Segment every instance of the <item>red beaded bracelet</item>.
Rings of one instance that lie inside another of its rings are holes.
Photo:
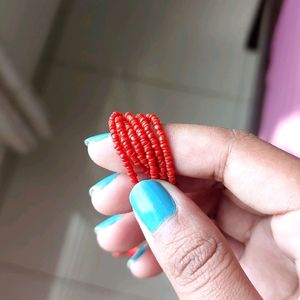
[[[131,180],[135,185],[138,181],[136,170],[145,174],[152,179],[159,179],[166,180],[175,185],[175,169],[173,160],[167,138],[159,119],[155,114],[149,113],[145,115],[141,114],[133,115],[129,112],[123,114],[119,112],[113,112],[110,117],[108,122],[110,131],[114,146],[124,165]]]

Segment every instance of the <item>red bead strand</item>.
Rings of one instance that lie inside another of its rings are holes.
[[[142,164],[144,168],[144,173],[149,176],[150,172],[148,168],[148,162],[144,148],[147,143],[146,141],[147,137],[138,119],[130,113],[128,111],[125,115],[125,117],[129,123],[133,128],[133,130],[130,135],[131,139],[132,142],[134,146],[138,157]]]
[[[166,135],[163,129],[159,119],[155,114],[146,114],[147,118],[152,121],[151,122],[154,129],[155,130],[160,142],[160,146],[163,152],[165,164],[166,164],[167,173],[168,181],[172,183],[175,182],[175,169],[171,152],[168,143]]]
[[[124,115],[119,112],[113,112],[109,119],[109,128],[114,146],[124,165],[131,180],[135,185],[138,181],[138,177],[136,171],[144,173],[152,179],[157,179],[168,180],[170,183],[175,184],[175,169],[173,160],[170,149],[168,144],[167,137],[160,122],[158,117],[154,114],[139,114],[135,116],[128,112]]]
[[[131,162],[131,161],[122,145],[122,139],[121,132],[120,128],[122,127],[120,120],[122,120],[123,115],[117,112],[114,112],[111,116],[109,120],[109,128],[113,142],[115,148],[121,159],[123,163],[123,164],[127,170],[128,175],[131,179],[131,180],[135,185],[138,181],[137,176],[134,170],[134,168]]]
[[[167,172],[162,149],[161,149],[159,140],[155,133],[153,131],[151,123],[149,119],[145,116],[142,114],[138,114],[137,117],[140,121],[150,141],[155,154],[156,161],[159,167],[159,179],[167,180]]]

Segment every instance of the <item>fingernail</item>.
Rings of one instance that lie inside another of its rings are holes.
[[[92,136],[84,140],[84,143],[87,147],[90,142],[97,142],[109,137],[110,137],[110,133],[108,132],[109,133],[104,133],[97,135]]]
[[[176,211],[176,205],[174,201],[168,192],[159,182],[152,180],[144,180],[135,185],[130,194],[130,202],[134,211],[150,232],[154,232],[164,221],[173,215]]]
[[[130,270],[130,265],[134,262],[138,260],[145,252],[147,248],[147,245],[146,244],[139,247],[139,248],[135,253],[127,262],[127,266]]]
[[[89,195],[92,196],[92,194],[95,190],[96,189],[102,189],[115,179],[119,174],[117,173],[113,173],[113,174],[104,178],[98,182],[89,189]]]
[[[112,225],[118,221],[122,218],[122,215],[120,214],[118,214],[108,218],[95,226],[94,231],[97,234],[99,230],[103,229]]]

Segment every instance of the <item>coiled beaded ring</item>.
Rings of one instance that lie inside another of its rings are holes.
[[[138,182],[137,170],[143,173],[152,179],[160,179],[168,181],[173,184],[175,184],[175,168],[172,156],[166,135],[158,117],[152,113],[132,115],[129,111],[124,114],[117,112],[113,112],[110,117],[108,124],[114,146],[124,165],[130,178],[132,183],[135,184]]]

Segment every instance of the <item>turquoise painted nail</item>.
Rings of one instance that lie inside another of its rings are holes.
[[[108,132],[109,133],[104,133],[92,136],[84,140],[84,143],[87,147],[89,143],[92,142],[97,142],[109,137],[110,137],[110,133]]]
[[[89,189],[89,193],[91,197],[92,195],[92,194],[95,190],[96,189],[102,189],[115,179],[119,174],[117,173],[113,173],[113,174],[104,178],[98,182]]]
[[[127,267],[130,268],[130,265],[134,262],[138,260],[145,252],[147,249],[147,244],[140,246],[139,248],[135,254],[129,259],[127,263]]]
[[[111,225],[112,225],[118,221],[122,218],[122,215],[120,214],[118,214],[108,218],[95,226],[94,231],[97,234],[100,229],[103,229]]]
[[[135,185],[130,194],[130,202],[134,211],[149,230],[150,232],[154,232],[164,221],[173,215],[176,211],[176,205],[170,194],[168,192],[159,182],[152,180],[144,180]]]

